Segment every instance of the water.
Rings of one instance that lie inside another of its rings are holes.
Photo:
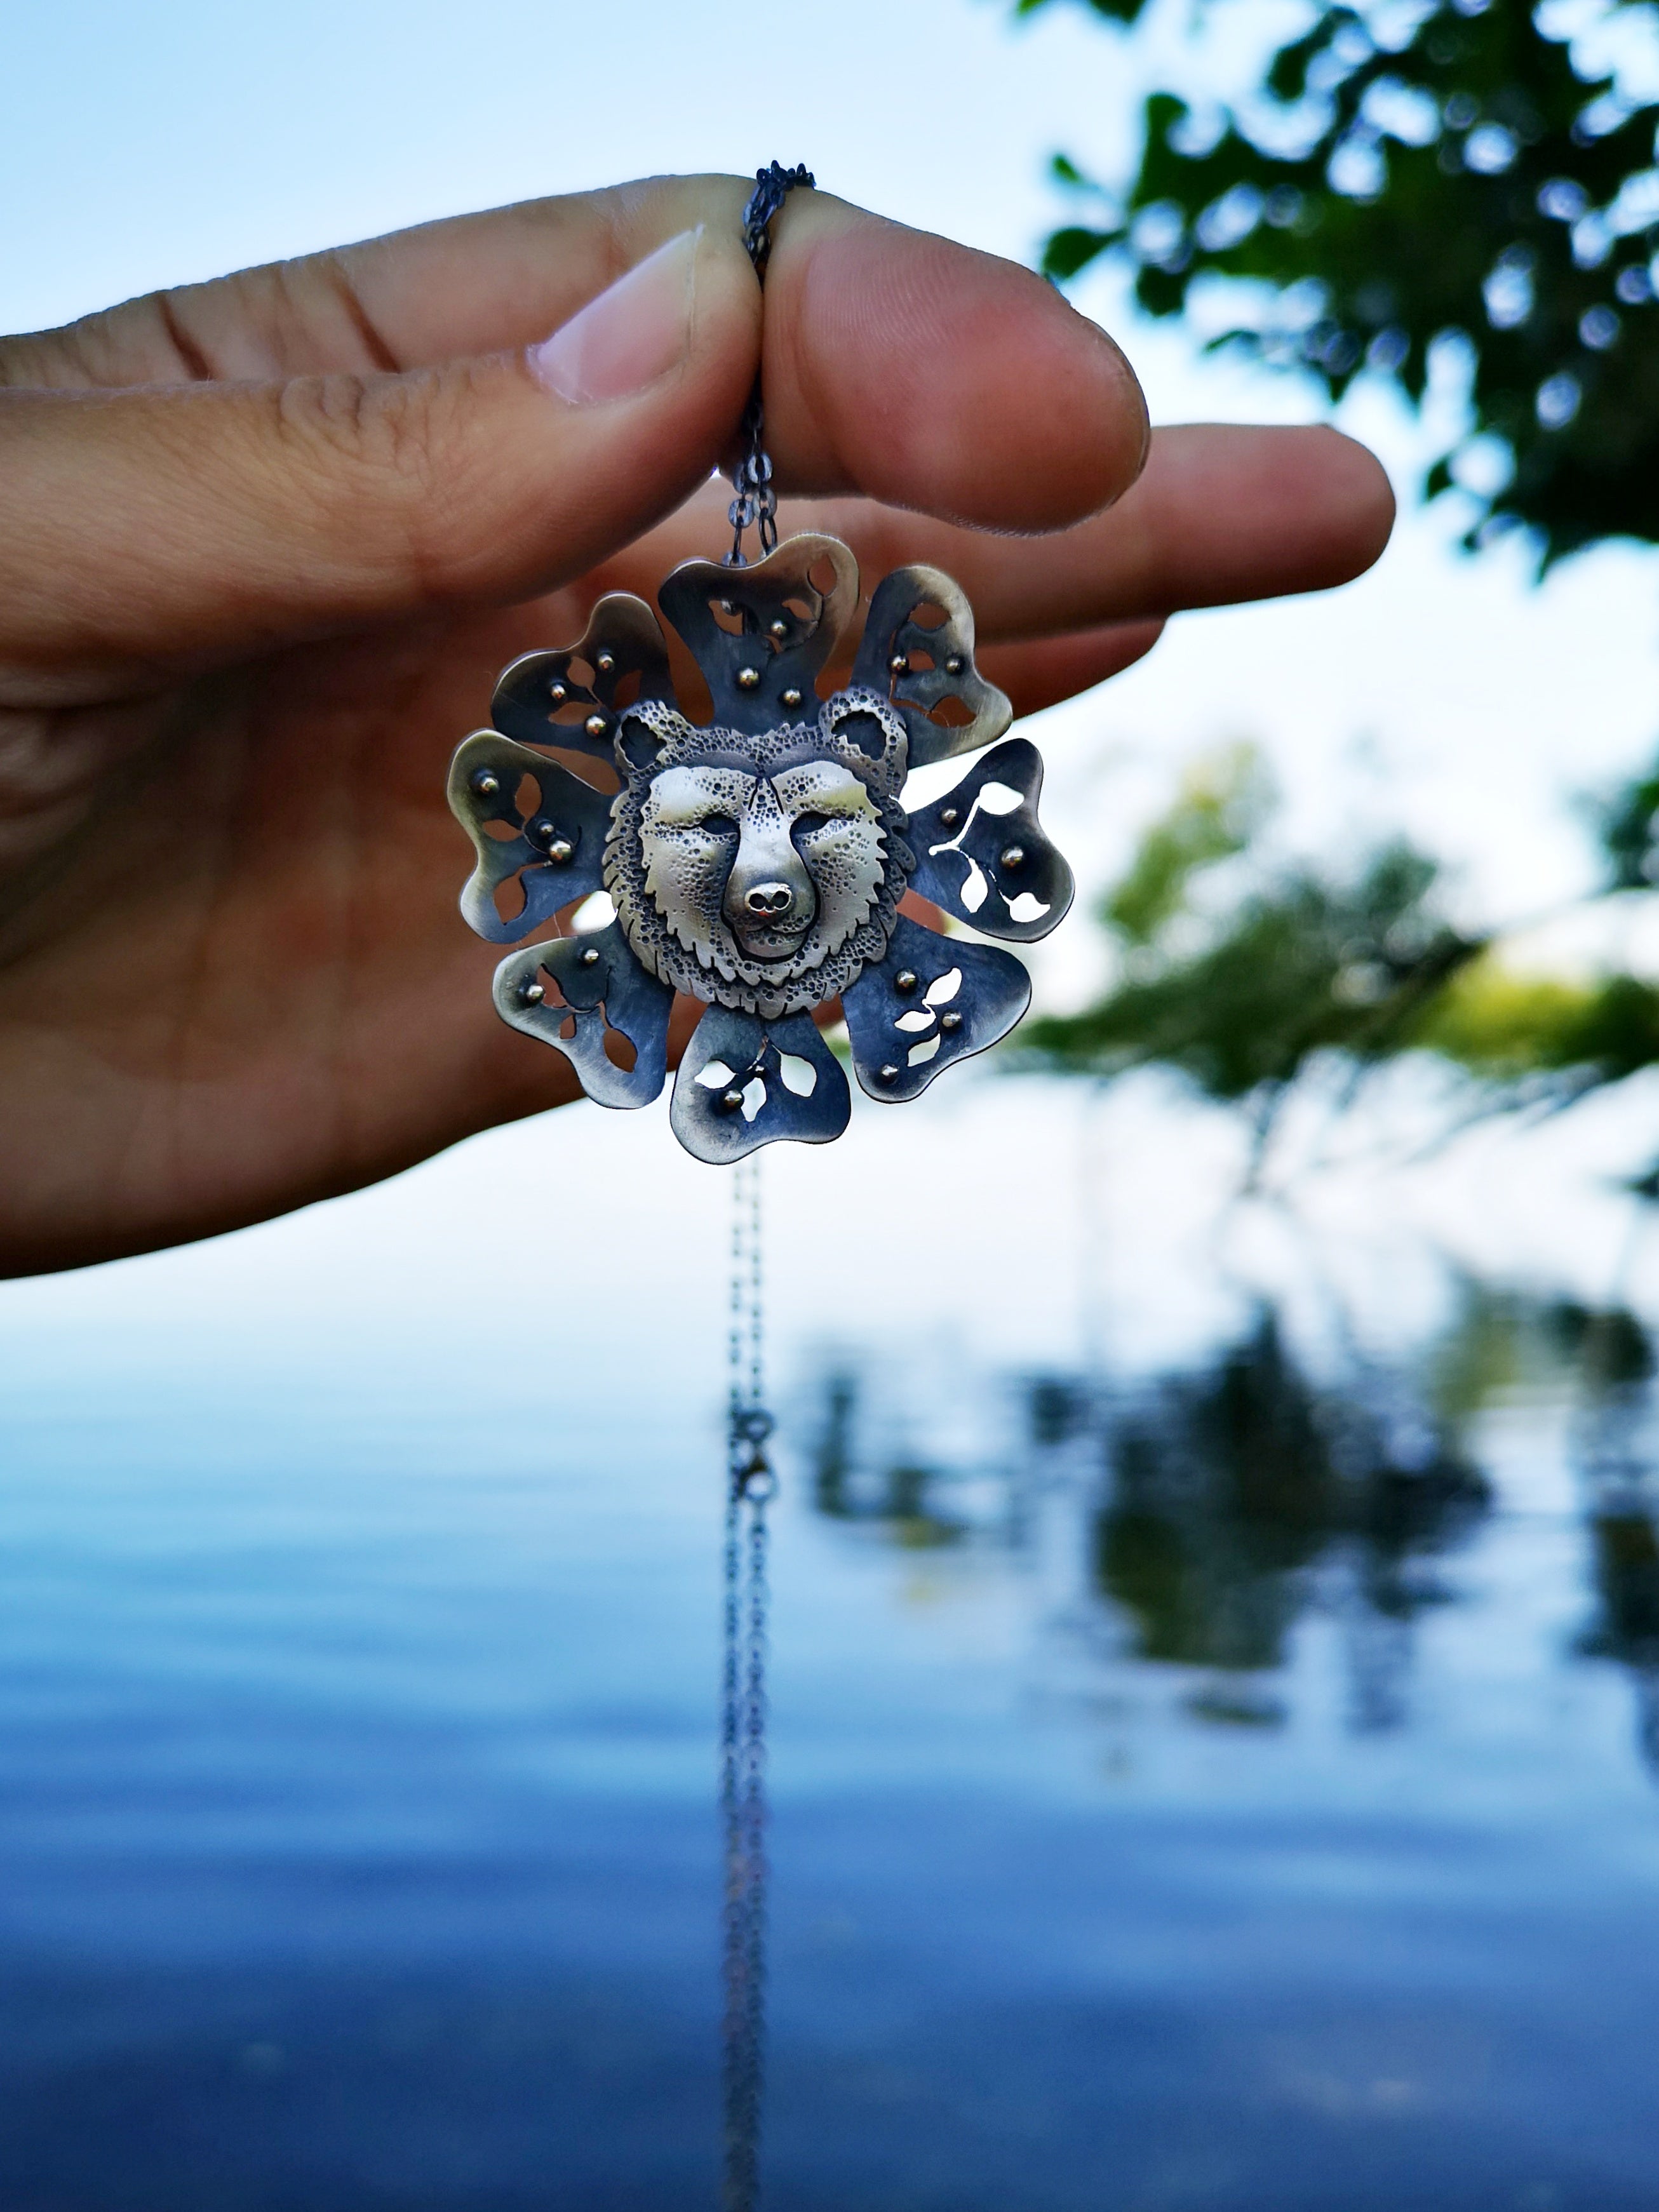
[[[1224,1250],[1188,1145],[1170,1161],[1081,1197],[1073,1099],[994,1089],[774,1176],[778,1392],[790,1443],[775,1544],[774,2035],[765,2170],[778,2212],[1020,2212],[1652,2207],[1659,2057],[1659,1456],[1646,1293],[1617,1199],[1585,1194],[1560,1279],[1434,1250],[1389,1188],[1356,1229],[1245,1227]],[[574,1115],[467,1148],[400,1188],[193,1253],[4,1293],[6,1474],[0,1510],[0,2202],[19,2212],[597,2212],[715,2202],[720,1178],[662,1159],[654,1122]],[[538,1235],[483,1295],[475,1262],[479,1188]],[[1112,1263],[1104,1283],[1073,1265],[1099,1200]],[[1021,1127],[1043,1139],[1011,1186],[1006,1139]]]

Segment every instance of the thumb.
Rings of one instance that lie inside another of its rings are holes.
[[[44,704],[94,672],[175,674],[303,637],[465,602],[516,601],[576,577],[676,507],[714,467],[750,392],[760,346],[760,296],[742,246],[698,226],[659,246],[545,340],[524,349],[385,374],[325,374],[264,383],[204,383],[117,392],[0,391],[0,659]]]

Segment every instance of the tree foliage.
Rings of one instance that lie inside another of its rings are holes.
[[[1214,110],[1180,87],[1158,91],[1146,103],[1141,164],[1126,193],[1094,184],[1069,156],[1055,159],[1058,180],[1101,205],[1102,218],[1057,228],[1046,244],[1045,270],[1065,281],[1105,252],[1129,258],[1140,305],[1158,317],[1186,311],[1202,286],[1222,343],[1313,374],[1334,398],[1366,369],[1391,377],[1420,404],[1437,342],[1459,335],[1468,348],[1472,415],[1467,436],[1431,471],[1431,494],[1459,480],[1481,505],[1473,537],[1524,525],[1546,562],[1612,534],[1659,540],[1659,315],[1653,263],[1659,232],[1655,106],[1629,94],[1607,70],[1581,74],[1562,0],[1435,0],[1406,11],[1390,5],[1318,5],[1307,28],[1271,54],[1258,85],[1233,106]],[[1601,28],[1639,32],[1650,10],[1610,5]],[[1096,13],[1127,23],[1141,12],[1140,0],[1090,0]],[[1019,0],[1025,14],[1048,0]]]
[[[1566,1103],[1659,1063],[1659,988],[1623,970],[1571,978],[1517,972],[1496,933],[1461,933],[1438,913],[1437,865],[1401,839],[1385,843],[1345,868],[1269,858],[1265,845],[1273,804],[1259,763],[1237,749],[1191,775],[1172,808],[1146,831],[1124,873],[1097,908],[1118,956],[1113,985],[1082,1012],[1032,1018],[1022,1033],[1022,1058],[1056,1072],[1111,1076],[1147,1064],[1175,1068],[1209,1098],[1250,1103],[1261,1124],[1317,1054],[1343,1054],[1359,1072],[1405,1051],[1431,1052],[1466,1070],[1489,1106]],[[1658,769],[1614,796],[1600,812],[1608,897],[1625,897],[1630,823],[1638,816],[1652,841]]]

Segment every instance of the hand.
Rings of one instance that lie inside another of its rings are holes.
[[[1029,272],[811,194],[794,194],[779,221],[763,305],[739,240],[740,181],[675,179],[508,209],[132,303],[58,332],[0,342],[0,1270],[64,1267],[216,1232],[374,1181],[481,1128],[573,1097],[569,1068],[498,1023],[486,987],[497,952],[470,938],[455,911],[467,850],[442,799],[449,752],[481,719],[498,668],[525,648],[574,641],[602,590],[653,593],[674,561],[723,549],[725,492],[710,483],[763,358],[769,437],[791,526],[830,527],[853,544],[868,585],[915,557],[953,573],[976,605],[985,668],[1025,712],[1099,681],[1146,651],[1174,608],[1329,586],[1365,567],[1386,540],[1392,504],[1371,457],[1328,430],[1181,429],[1147,441],[1139,388],[1112,343]]]

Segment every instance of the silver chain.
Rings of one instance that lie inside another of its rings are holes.
[[[740,424],[744,454],[732,471],[736,495],[728,509],[734,542],[724,565],[737,567],[747,565],[742,545],[745,530],[757,526],[763,558],[777,545],[776,499],[770,458],[764,449],[764,421],[759,369]],[[803,164],[789,170],[775,161],[756,173],[757,183],[744,211],[744,242],[763,288],[771,250],[771,225],[791,189],[814,186],[815,179]]]
[[[760,1161],[753,1158],[738,1164],[733,1173],[728,1356],[727,1485],[724,1539],[724,1607],[720,1801],[724,1844],[723,1982],[724,2212],[753,2212],[758,2200],[758,2159],[763,2079],[767,1901],[765,1774],[768,1506],[777,1484],[764,1448],[775,1424],[763,1402],[763,1291]]]

